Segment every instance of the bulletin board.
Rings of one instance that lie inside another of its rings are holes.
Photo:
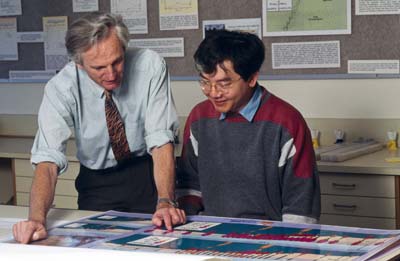
[[[400,59],[400,15],[354,15],[355,6],[354,0],[351,4],[352,23],[351,34],[342,35],[294,36],[262,37],[266,50],[266,59],[260,73],[261,78],[270,79],[315,78],[351,78],[355,76],[347,74],[347,60],[387,60]],[[251,18],[262,18],[262,0],[220,0],[216,1],[206,0],[198,0],[199,24],[199,29],[160,31],[158,0],[147,1],[148,23],[148,34],[130,34],[131,39],[184,37],[184,57],[165,57],[171,76],[176,80],[190,80],[197,76],[193,61],[193,55],[203,38],[202,21],[207,20]],[[312,41],[340,41],[340,68],[294,69],[281,69],[277,70],[272,68],[271,49],[272,43],[304,42]],[[17,16],[17,32],[43,31],[42,16],[68,16],[68,23],[70,24],[79,17],[87,13],[72,13],[72,0],[22,0],[22,15]],[[0,61],[0,79],[6,79],[10,70],[44,70],[45,65],[44,56],[44,43],[18,43],[18,49],[19,61]],[[110,0],[99,0],[99,11],[110,11]],[[390,77],[398,77],[398,75],[390,75]],[[358,77],[371,77],[367,75]]]

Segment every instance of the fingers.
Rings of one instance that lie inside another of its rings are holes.
[[[186,222],[186,216],[184,211],[180,209],[172,207],[165,207],[157,210],[153,216],[152,220],[154,225],[159,226],[161,226],[163,222],[167,230],[171,231],[173,229],[173,225],[180,224],[182,224]]]
[[[45,228],[41,223],[33,221],[22,221],[13,225],[13,234],[16,241],[25,244],[27,244],[33,241],[45,238],[47,237],[47,232]]]
[[[17,222],[19,223],[13,225],[13,234],[16,241],[21,243],[26,244],[30,242],[35,229],[34,228],[33,226],[29,224],[29,221],[24,221],[20,222]]]
[[[162,222],[162,217],[160,217],[155,214],[154,214],[152,218],[152,222],[155,226],[159,227],[161,226],[163,221]]]
[[[172,224],[173,226],[172,222],[171,217],[169,213],[169,209],[173,209],[171,208],[165,208],[166,211],[164,211],[163,220],[167,230],[170,231],[172,231]]]
[[[32,237],[32,241],[34,241],[46,238],[47,236],[47,232],[44,226],[42,226],[36,230],[33,234]]]
[[[177,224],[182,224],[186,223],[186,217],[185,212],[181,209],[175,208],[175,215],[172,216],[173,223],[174,225]]]

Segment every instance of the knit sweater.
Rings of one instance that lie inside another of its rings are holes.
[[[196,105],[189,116],[185,125],[182,157],[178,164],[177,187],[177,195],[186,206],[201,198],[205,215],[264,219],[273,220],[282,220],[282,215],[293,215],[307,217],[318,220],[320,213],[320,194],[319,181],[310,132],[301,114],[293,107],[262,87],[262,94],[260,104],[251,122],[238,113],[228,114],[225,119],[221,120],[220,113],[215,110],[211,102],[207,100]]]

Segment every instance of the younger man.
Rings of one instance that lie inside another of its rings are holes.
[[[319,181],[309,129],[300,113],[290,105],[269,92],[257,82],[260,68],[264,60],[264,45],[257,36],[246,33],[226,31],[218,31],[203,40],[193,57],[200,72],[200,86],[208,99],[196,105],[189,115],[184,132],[184,144],[178,177],[178,195],[181,206],[185,208],[187,214],[196,214],[201,211],[206,215],[264,219],[303,223],[316,223],[320,215],[320,196]]]

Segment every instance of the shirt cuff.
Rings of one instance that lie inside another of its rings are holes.
[[[174,142],[174,133],[170,130],[159,130],[161,131],[157,131],[151,134],[146,136],[145,139],[148,153],[151,154],[151,149],[153,149],[155,147],[159,147],[166,144],[170,142]]]
[[[305,216],[290,214],[283,214],[282,219],[283,222],[296,223],[302,223],[313,224],[317,224],[318,222],[318,220],[317,219]]]
[[[36,165],[37,164],[43,162],[51,162],[57,165],[59,169],[58,175],[59,175],[66,171],[68,167],[68,162],[65,156],[60,152],[56,150],[49,149],[45,149],[35,153],[31,155],[31,163]]]

